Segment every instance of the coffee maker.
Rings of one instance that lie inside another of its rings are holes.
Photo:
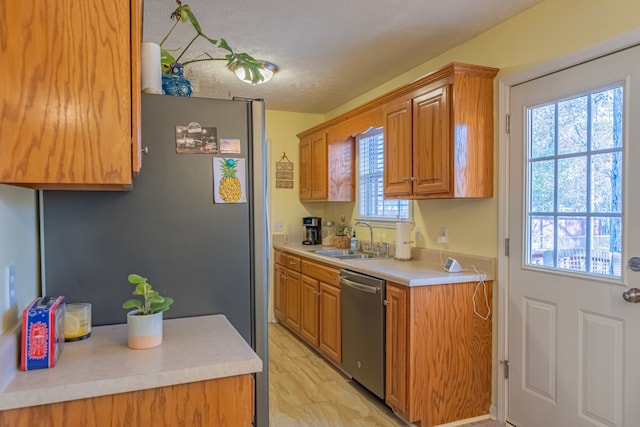
[[[304,238],[302,243],[305,245],[314,245],[321,244],[322,242],[321,224],[322,222],[321,218],[317,217],[304,217],[303,220],[304,234]]]

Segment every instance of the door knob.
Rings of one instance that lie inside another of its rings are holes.
[[[625,301],[632,303],[640,303],[640,289],[636,288],[632,288],[630,289],[626,289],[623,293],[623,297]]]

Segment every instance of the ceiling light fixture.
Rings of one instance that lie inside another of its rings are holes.
[[[233,67],[232,70],[235,74],[240,80],[249,84],[256,85],[265,83],[269,81],[278,70],[278,67],[274,64],[267,61],[258,60],[262,68],[261,68],[260,72],[263,77],[261,81],[253,83],[251,76],[245,73],[245,69],[241,66]]]

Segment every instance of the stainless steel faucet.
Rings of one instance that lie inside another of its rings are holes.
[[[355,233],[355,228],[359,225],[364,225],[368,227],[370,232],[370,237],[369,250],[371,251],[373,247],[373,230],[370,224],[364,221],[358,221],[354,224],[353,229]]]

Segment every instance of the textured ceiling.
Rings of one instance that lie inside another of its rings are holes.
[[[239,97],[264,98],[267,109],[323,114],[448,50],[472,38],[505,20],[541,2],[540,0],[239,0],[183,0],[189,5],[200,22],[203,32],[213,39],[224,38],[235,51],[248,53],[256,58],[274,62],[280,69],[270,82],[255,87],[241,82],[224,65],[224,61],[210,61],[193,64],[187,67],[186,74],[193,83],[194,96],[221,98]],[[177,5],[174,0],[144,0],[144,41],[160,42],[174,22],[168,18]],[[180,24],[164,45],[166,49],[186,46],[195,33],[189,24]],[[220,56],[220,51],[208,49],[207,43],[197,43],[188,50],[191,58],[205,51]]]

